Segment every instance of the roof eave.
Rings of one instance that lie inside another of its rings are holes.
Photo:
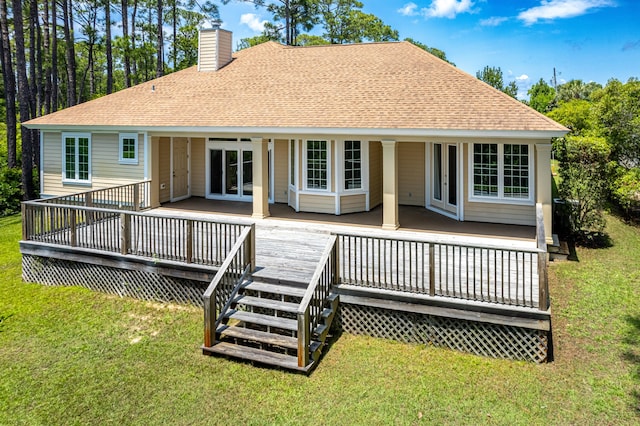
[[[155,133],[159,132],[174,133],[238,133],[260,135],[278,134],[317,135],[366,136],[374,135],[382,137],[459,137],[470,138],[474,137],[491,138],[513,138],[534,139],[558,137],[564,136],[570,130],[504,130],[482,129],[442,129],[414,128],[346,128],[304,127],[221,126],[143,126],[87,125],[44,124],[25,123],[25,127],[46,131],[74,131],[97,132],[146,132]]]

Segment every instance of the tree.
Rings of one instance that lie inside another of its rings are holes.
[[[517,94],[517,86],[514,82],[510,82],[506,87],[504,84],[503,74],[500,67],[495,67],[485,66],[483,70],[477,72],[476,77],[481,80],[493,87],[505,93],[514,98],[516,98]]]
[[[156,53],[157,57],[156,66],[156,77],[161,77],[164,73],[164,50],[163,27],[163,0],[157,0],[156,12],[157,14],[157,49]]]
[[[592,104],[586,100],[578,99],[574,99],[567,102],[561,102],[559,106],[547,113],[547,116],[563,125],[571,130],[571,135],[580,135],[585,133],[594,131],[596,125],[593,121],[592,116]]]
[[[640,81],[636,79],[631,79],[626,83],[622,83],[618,80],[612,78],[602,90],[595,92],[593,96],[595,105],[594,109],[598,124],[602,133],[612,146],[612,158],[626,168],[640,167]]]
[[[574,79],[558,86],[557,91],[557,98],[559,102],[572,100],[573,99],[578,99],[589,100],[593,92],[602,88],[600,84],[593,82],[586,84],[581,80],[577,79]]]
[[[550,110],[555,103],[556,93],[554,89],[541,78],[538,82],[533,85],[528,91],[529,97],[529,106],[539,112],[544,113]]]
[[[404,41],[407,41],[439,58],[449,63],[455,67],[455,64],[447,59],[445,52],[439,49],[432,47],[427,46],[427,45],[415,40],[411,38],[405,38]]]
[[[109,94],[113,92],[113,61],[112,52],[111,19],[111,0],[103,0],[105,13],[105,44],[106,66],[106,94]]]
[[[17,124],[15,76],[11,54],[11,48],[9,36],[8,21],[8,8],[5,0],[0,0],[0,50],[4,88],[6,121],[7,141],[7,164],[9,168],[17,167]]]
[[[22,0],[12,0],[13,10],[16,57],[16,67],[18,86],[19,109],[20,121],[22,123],[27,121],[31,118],[30,113],[30,93],[27,73],[22,7]],[[33,132],[25,127],[21,125],[22,155],[22,177],[23,191],[25,199],[31,199],[35,197],[35,190],[33,180]]]
[[[322,35],[330,44],[358,43],[365,41],[370,41],[377,42],[398,40],[398,32],[387,25],[379,18],[371,14],[367,14],[362,11],[363,3],[356,0],[319,0],[317,5],[321,19],[321,24],[326,32]]]

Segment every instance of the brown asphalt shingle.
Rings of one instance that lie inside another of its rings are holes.
[[[301,47],[288,47],[271,42],[235,53],[233,62],[217,71],[199,72],[195,66],[137,86],[30,121],[29,128],[51,125],[170,127],[266,127],[408,129],[566,131],[563,127],[525,105],[407,42]]]

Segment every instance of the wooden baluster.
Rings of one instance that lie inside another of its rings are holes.
[[[435,254],[434,249],[435,251],[435,246],[432,242],[429,245],[429,296],[435,296]]]

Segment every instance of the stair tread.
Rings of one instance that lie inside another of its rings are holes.
[[[287,330],[296,331],[298,327],[298,323],[297,320],[260,314],[250,312],[231,310],[224,316],[227,318],[233,319],[244,322],[257,324],[265,326],[275,327]]]
[[[298,297],[303,297],[306,291],[305,288],[291,286],[285,285],[279,285],[266,283],[258,281],[253,281],[242,285],[243,290],[248,290],[262,292],[266,292],[279,295],[284,295]]]
[[[234,303],[241,304],[248,306],[272,309],[281,311],[286,312],[296,313],[298,309],[299,304],[294,303],[256,297],[244,295],[239,295],[234,301]]]
[[[297,349],[298,343],[298,339],[293,337],[245,328],[224,325],[219,327],[217,331],[219,332],[221,338],[227,336],[229,337],[255,341],[262,343],[278,346],[291,349]]]
[[[234,344],[225,342],[220,342],[211,347],[204,347],[203,349],[209,352],[242,359],[249,360],[266,364],[294,370],[307,372],[313,364],[303,367],[299,367],[297,357],[263,350]]]

